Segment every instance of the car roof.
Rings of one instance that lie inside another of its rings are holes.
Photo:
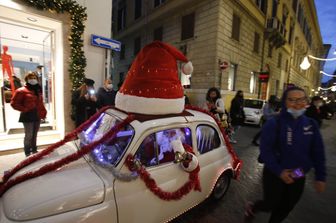
[[[199,111],[187,109],[185,109],[182,113],[176,114],[154,115],[148,115],[132,113],[131,114],[135,116],[135,120],[131,123],[133,124],[135,128],[137,125],[142,125],[142,128],[146,129],[151,127],[152,128],[158,125],[170,125],[174,123],[185,123],[197,121],[204,121],[209,122],[216,123],[214,119],[212,117],[205,113]],[[114,108],[111,109],[108,109],[106,112],[117,116],[122,119],[126,119],[128,115],[128,114],[121,110]]]

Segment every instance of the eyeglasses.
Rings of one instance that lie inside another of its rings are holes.
[[[307,102],[307,98],[305,97],[301,97],[303,98],[287,98],[287,101],[290,103],[295,104],[293,103],[298,104],[302,104]]]

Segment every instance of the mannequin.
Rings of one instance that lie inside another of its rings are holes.
[[[8,75],[11,87],[12,94],[14,94],[15,88],[14,81],[12,76],[14,73],[12,59],[11,55],[7,54],[8,48],[9,47],[4,45],[3,48],[3,54],[1,54],[2,64],[2,71],[4,76],[6,72]]]

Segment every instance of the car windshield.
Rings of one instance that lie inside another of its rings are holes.
[[[244,107],[251,108],[261,109],[263,105],[263,101],[259,100],[245,99],[244,102]]]
[[[123,156],[126,150],[132,139],[134,134],[134,130],[131,125],[127,125],[118,132],[114,138],[107,140],[95,147],[91,153],[91,157],[99,164],[109,164],[116,165]],[[80,144],[81,147],[98,140],[111,130],[111,129],[122,121],[116,117],[106,113],[102,113],[96,121],[90,125],[87,129],[83,131],[79,134]]]

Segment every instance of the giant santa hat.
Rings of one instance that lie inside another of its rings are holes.
[[[133,62],[131,67],[127,74],[126,79],[116,95],[115,104],[117,108],[127,112],[136,113],[157,115],[164,114],[168,114],[181,113],[184,108],[184,95],[183,88],[178,77],[177,60],[184,62],[188,62],[182,69],[183,73],[190,75],[193,69],[191,63],[179,50],[165,43],[158,41],[154,41],[143,48],[138,54]]]

